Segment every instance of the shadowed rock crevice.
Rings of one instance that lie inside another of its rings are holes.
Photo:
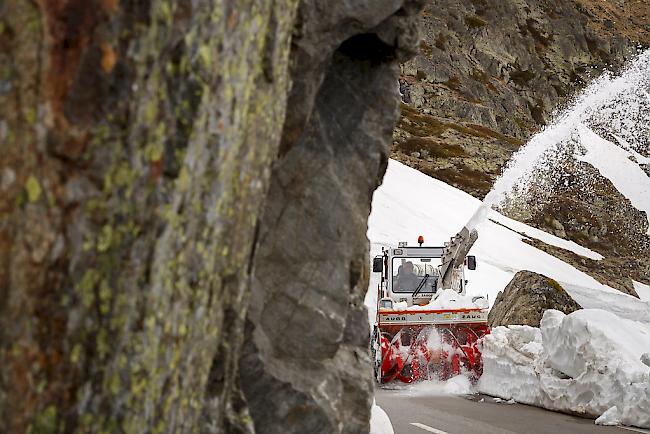
[[[370,62],[374,64],[378,64],[391,61],[395,58],[395,48],[382,41],[377,34],[371,33],[354,36],[343,42],[338,51],[342,54],[353,59]]]

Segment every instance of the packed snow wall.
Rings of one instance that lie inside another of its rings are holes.
[[[497,327],[484,339],[483,348],[484,373],[478,384],[479,392],[553,410],[574,413],[596,418],[596,424],[621,424],[650,427],[650,328],[648,324],[621,318],[610,312],[598,309],[583,309],[567,315],[555,310],[546,310],[539,328],[520,326]]]

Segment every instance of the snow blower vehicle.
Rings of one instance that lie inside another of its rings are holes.
[[[425,247],[422,235],[418,240],[418,246],[409,246],[404,242],[400,242],[397,248],[382,248],[382,254],[373,259],[373,272],[381,273],[381,280],[378,287],[376,324],[373,329],[371,346],[375,363],[375,377],[380,384],[397,380],[407,383],[426,379],[445,380],[465,372],[474,383],[482,374],[481,352],[477,342],[489,332],[487,318],[489,303],[485,297],[466,297],[465,266],[470,270],[476,269],[476,257],[466,255],[478,237],[476,230],[464,229],[441,247]]]

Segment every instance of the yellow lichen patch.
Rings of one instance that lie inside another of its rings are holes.
[[[30,107],[25,110],[25,119],[27,123],[31,125],[32,124],[35,122],[36,118],[36,111],[32,108]]]
[[[80,344],[77,343],[73,348],[70,354],[70,360],[74,365],[78,364],[81,359],[82,348]]]
[[[99,292],[100,308],[100,313],[105,316],[110,310],[110,304],[112,296],[112,291],[105,279],[103,280],[100,286]]]
[[[131,184],[134,180],[135,176],[133,172],[132,172],[128,163],[124,162],[118,166],[114,175],[114,181],[115,185],[119,187],[124,186]]]
[[[188,190],[190,182],[190,178],[189,173],[187,167],[183,166],[180,171],[177,181],[177,187],[181,192],[185,192]]]
[[[98,353],[101,358],[104,358],[109,352],[110,348],[108,340],[108,335],[106,330],[102,328],[98,331],[96,339],[96,348]]]
[[[50,405],[44,410],[40,413],[34,418],[34,422],[30,425],[28,429],[28,433],[33,434],[48,434],[57,432],[57,409],[54,405]]]
[[[25,184],[25,188],[27,195],[28,201],[32,203],[38,201],[42,193],[42,189],[38,180],[32,175],[30,175],[27,180]]]
[[[547,281],[549,285],[559,292],[563,292],[565,291],[563,287],[555,280],[551,278],[547,278]]]
[[[90,308],[94,301],[94,286],[98,283],[100,276],[97,271],[92,269],[88,269],[85,273],[77,287],[81,299],[82,305],[86,308]]]
[[[105,225],[102,229],[97,241],[97,250],[100,252],[104,252],[108,250],[112,242],[113,236],[113,228],[109,225]]]
[[[206,68],[209,68],[211,64],[211,50],[209,45],[205,44],[199,47],[198,51],[199,57]]]
[[[113,373],[110,377],[108,381],[108,388],[110,392],[114,395],[118,395],[121,389],[121,383],[120,378],[118,373]]]

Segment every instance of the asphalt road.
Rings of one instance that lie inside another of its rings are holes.
[[[395,390],[379,389],[376,393],[376,402],[389,416],[396,434],[425,434],[429,433],[440,434],[511,434],[515,433],[534,434],[557,434],[561,433],[580,434],[629,434],[633,432],[650,433],[650,431],[641,429],[598,426],[591,420],[520,404],[497,403],[492,397],[477,395],[463,396],[428,396],[416,395],[405,390]]]

